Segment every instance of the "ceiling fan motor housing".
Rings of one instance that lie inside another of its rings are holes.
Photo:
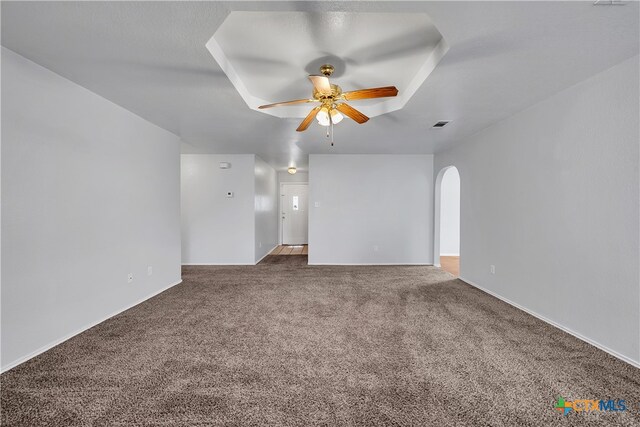
[[[340,86],[333,84],[331,84],[331,94],[325,94],[318,92],[315,88],[313,91],[313,98],[319,101],[328,100],[336,101],[335,100],[339,99],[342,93],[342,90]]]
[[[331,76],[334,71],[335,70],[333,65],[329,64],[325,64],[321,66],[320,69],[321,74],[322,74],[328,77]]]

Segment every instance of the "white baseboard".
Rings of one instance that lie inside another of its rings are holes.
[[[260,259],[255,262],[255,266],[256,265],[259,263],[274,250],[280,245],[276,245],[273,247],[268,251],[267,251],[265,255],[260,258]]]
[[[461,256],[457,253],[454,253],[450,254],[440,254],[441,258],[443,256],[453,257],[457,257]]]
[[[565,332],[613,356],[635,367],[640,368],[640,362],[634,360],[611,349],[604,345],[597,342],[566,327],[535,312],[496,293],[482,287],[473,282],[462,277],[459,277],[459,279],[470,285],[507,303]]]
[[[308,263],[308,265],[322,265],[333,266],[331,265],[340,266],[433,266],[433,264],[427,263]]]
[[[250,262],[245,262],[241,263],[183,263],[180,265],[185,266],[248,266],[255,265],[254,263]]]
[[[153,297],[183,282],[179,280],[133,303],[108,315],[77,330],[59,339],[53,341],[24,356],[17,359],[1,367],[0,372],[3,373],[56,346],[85,331],[119,314]]]

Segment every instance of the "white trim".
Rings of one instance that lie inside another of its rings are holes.
[[[434,266],[430,263],[408,263],[404,262],[394,263],[332,263],[328,262],[326,263],[308,263],[308,265],[326,265],[333,266],[331,265],[340,266]]]
[[[499,295],[478,285],[473,282],[462,277],[459,277],[459,279],[470,285],[499,299],[504,302],[529,314],[575,337],[621,360],[637,368],[640,368],[640,362],[632,359],[615,351],[600,343],[576,332],[527,308],[521,305]]]
[[[235,262],[232,263],[228,262],[229,263],[184,263],[180,265],[185,266],[251,266],[256,264],[253,262],[243,262],[239,263]]]
[[[459,257],[460,255],[459,253],[451,254],[445,254],[441,253],[440,256],[448,256]]]
[[[35,357],[60,344],[89,329],[115,316],[140,304],[165,291],[183,282],[181,278],[180,280],[165,287],[135,302],[104,317],[97,321],[91,323],[59,339],[53,341],[24,356],[17,359],[2,367],[0,372],[3,373]]]
[[[275,246],[270,249],[270,250],[266,252],[267,253],[260,258],[260,259],[255,262],[255,265],[259,264],[264,258],[270,254],[273,250],[279,246],[280,245],[275,245]]]
[[[289,181],[285,182],[280,182],[280,185],[281,187],[287,185],[307,185],[309,184],[308,181]]]

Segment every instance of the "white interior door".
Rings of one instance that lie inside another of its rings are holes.
[[[299,245],[308,243],[308,184],[284,184],[282,189],[281,206],[282,236],[282,243],[285,245]]]

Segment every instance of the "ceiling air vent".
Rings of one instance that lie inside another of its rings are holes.
[[[442,120],[444,121],[439,121],[435,124],[433,126],[433,128],[439,129],[437,128],[442,128],[447,125],[447,124],[451,122],[451,120]]]

